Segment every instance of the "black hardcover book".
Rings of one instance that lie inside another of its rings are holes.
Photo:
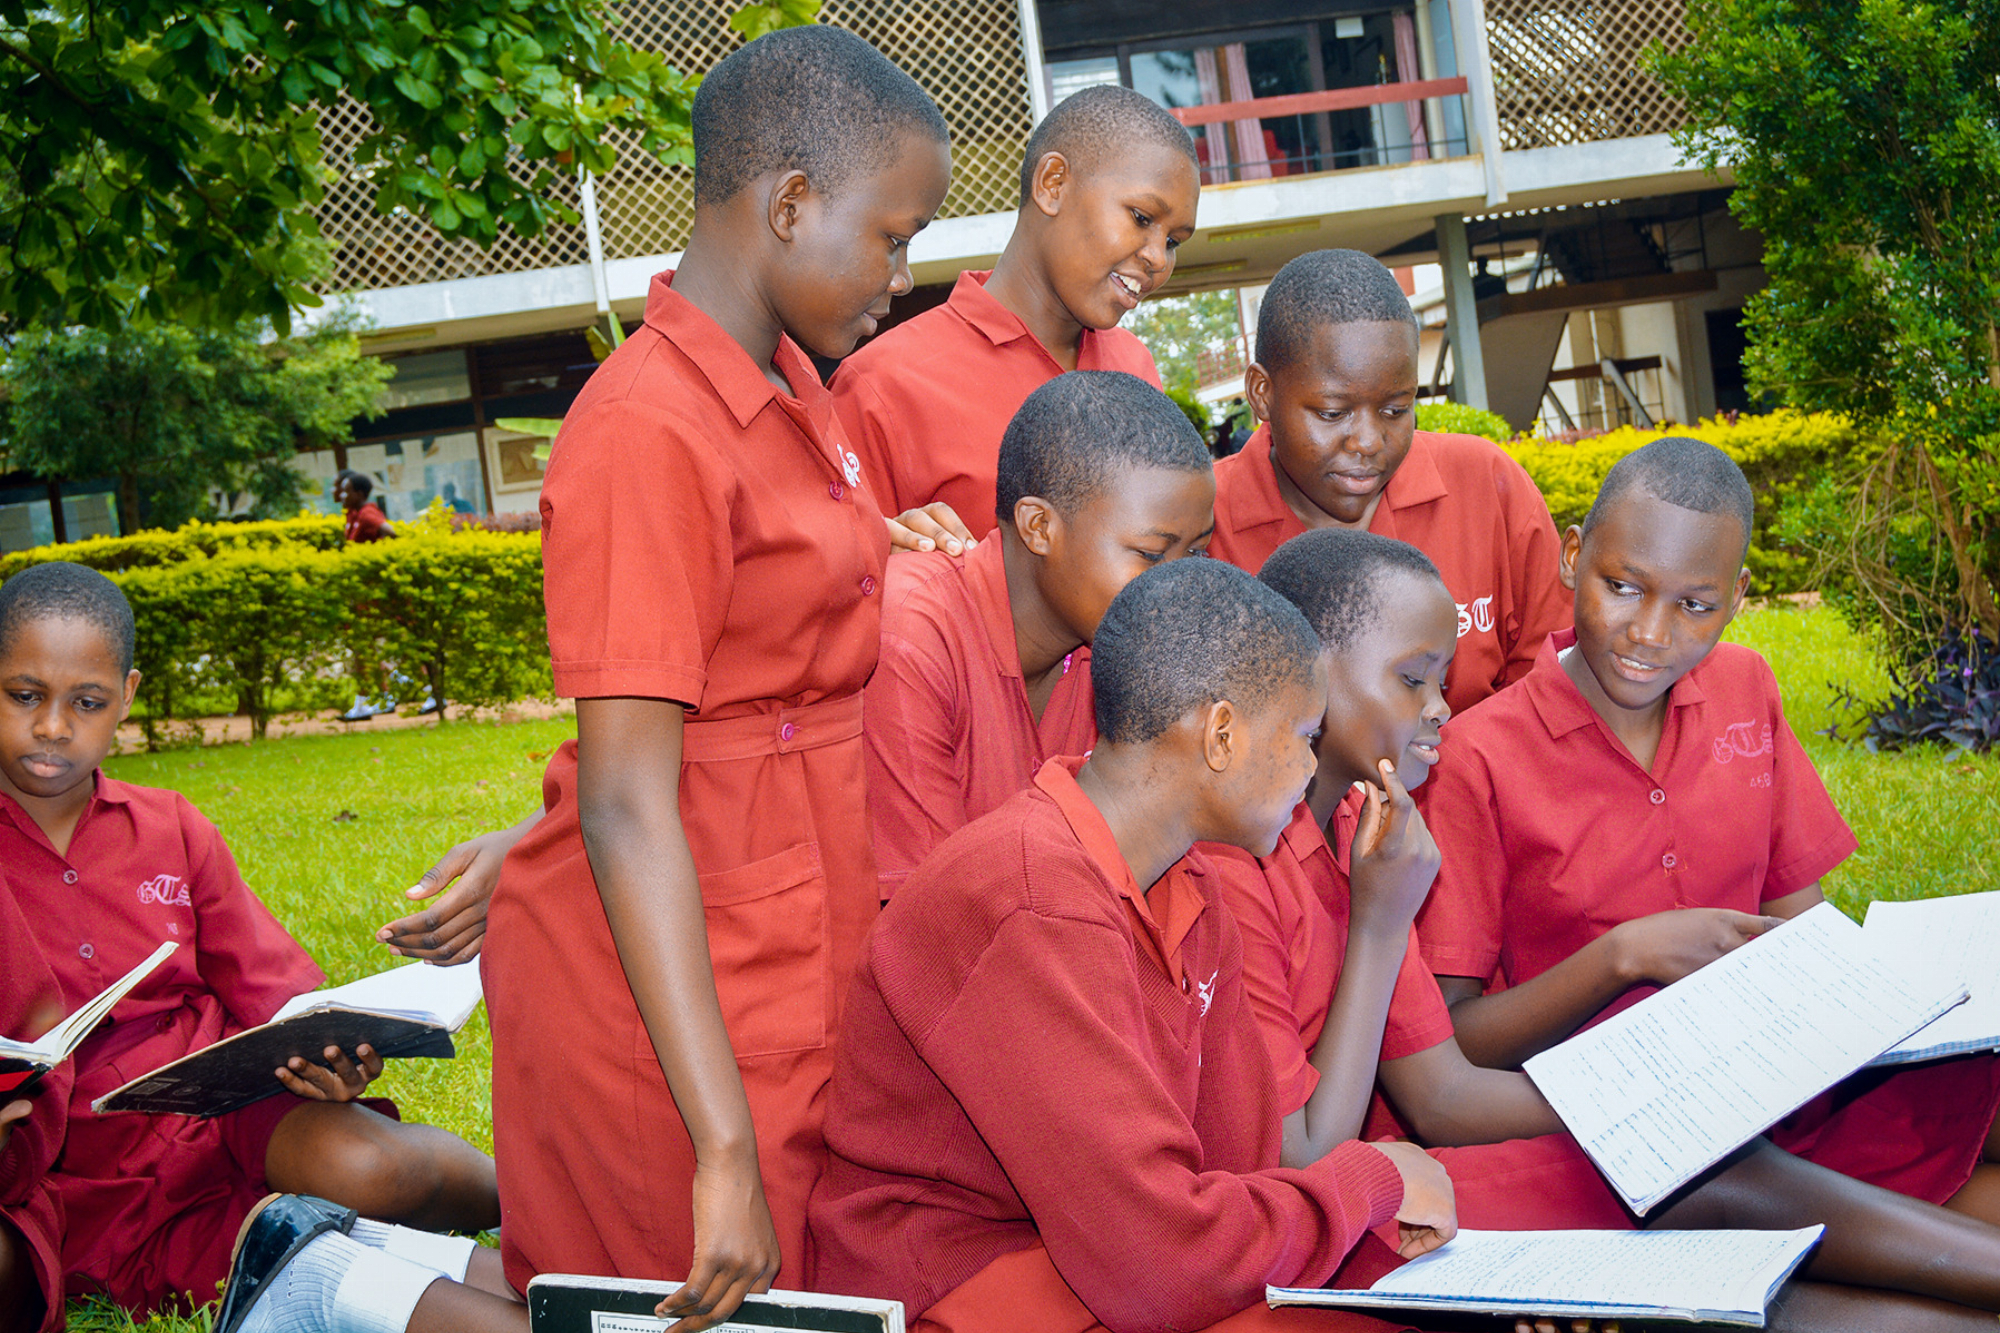
[[[268,1025],[247,1030],[202,1049],[118,1089],[93,1103],[98,1113],[125,1111],[210,1117],[231,1112],[286,1091],[273,1072],[294,1056],[325,1065],[324,1051],[330,1044],[351,1052],[360,1045],[370,1045],[382,1058],[454,1057],[455,1044],[444,1026],[408,1018],[346,1009],[319,1009]]]
[[[450,1034],[463,1026],[481,999],[480,973],[475,966],[444,967],[418,963],[403,965],[350,983],[294,998],[269,1022],[190,1053],[95,1100],[93,1110],[99,1113],[124,1111],[209,1117],[231,1112],[286,1090],[274,1074],[294,1056],[324,1066],[324,1049],[335,1045],[351,1054],[359,1045],[369,1045],[384,1059],[420,1057],[452,1058],[456,1051]]]
[[[655,1333],[672,1325],[653,1313],[662,1298],[681,1288],[679,1283],[544,1273],[530,1280],[527,1292],[532,1333]],[[904,1333],[903,1307],[895,1301],[774,1290],[747,1298],[731,1318],[717,1327],[715,1333],[759,1333],[763,1330],[810,1330],[819,1333]]]

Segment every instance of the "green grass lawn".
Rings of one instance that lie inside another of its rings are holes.
[[[116,759],[106,766],[116,778],[179,789],[222,828],[249,882],[336,982],[357,979],[394,961],[372,938],[375,928],[405,911],[401,892],[454,841],[516,820],[539,802],[539,778],[548,753],[573,733],[573,720],[507,724],[457,723],[440,728],[299,738]],[[1795,727],[1861,842],[1860,852],[1828,880],[1827,890],[1852,913],[1876,897],[1920,897],[1994,886],[1989,860],[2000,824],[2000,757],[1972,758],[1933,750],[1881,756],[1814,734],[1838,717],[1830,688],[1841,684],[1873,697],[1887,686],[1881,669],[1832,611],[1786,605],[1750,611],[1732,627],[1731,637],[1764,653],[1774,664]],[[459,1036],[459,1059],[392,1062],[378,1089],[398,1100],[407,1118],[445,1126],[490,1151],[489,1043],[482,1010]],[[72,1307],[71,1327],[101,1333],[131,1328],[123,1314],[97,1303]],[[154,1320],[145,1333],[186,1333],[205,1321]]]

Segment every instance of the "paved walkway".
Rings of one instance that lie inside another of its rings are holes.
[[[380,714],[368,721],[355,723],[341,722],[337,708],[314,713],[282,713],[270,719],[266,734],[268,740],[286,736],[333,734],[354,731],[377,731],[437,726],[438,715],[418,715],[414,704],[395,714]],[[514,722],[575,715],[573,701],[528,700],[493,708],[452,709],[452,721]],[[168,729],[177,735],[189,727],[199,727],[202,746],[250,742],[252,725],[246,716],[234,715],[168,723]],[[144,735],[137,723],[127,722],[118,729],[115,754],[142,753],[146,748]]]

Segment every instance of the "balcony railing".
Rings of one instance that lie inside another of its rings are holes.
[[[1684,0],[1485,0],[1495,93],[1503,148],[1527,148],[1656,133],[1678,125],[1682,110],[1646,72],[1642,56],[1649,46],[1682,41]],[[953,132],[954,180],[940,217],[1006,212],[1016,207],[1020,156],[1031,125],[1018,7],[992,0],[825,0],[824,18],[859,32],[907,70],[937,99]],[[1358,146],[1308,131],[1307,121],[1365,111],[1400,122],[1408,102],[1464,96],[1464,79],[1433,79],[1182,108],[1178,113],[1209,149],[1205,176],[1212,181],[1307,173],[1462,153],[1465,143],[1442,122],[1464,123],[1460,116],[1424,116],[1423,154],[1410,135],[1391,123]],[[332,290],[373,289],[586,262],[582,227],[557,227],[534,240],[506,234],[491,250],[445,240],[416,218],[377,214],[370,181],[352,166],[353,149],[370,129],[366,110],[343,97],[320,108],[326,159],[337,175],[319,215],[324,235],[336,245]],[[692,218],[692,180],[687,170],[664,168],[631,145],[621,143],[619,164],[595,186],[607,259],[667,253],[683,246]],[[613,10],[625,38],[688,69],[707,69],[740,40],[727,23],[739,0],[627,0]],[[1231,127],[1254,115],[1261,132],[1233,144]],[[577,203],[574,180],[556,187],[566,202]]]

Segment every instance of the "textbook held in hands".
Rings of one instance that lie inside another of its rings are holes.
[[[163,942],[149,957],[36,1041],[22,1042],[0,1037],[0,1096],[9,1099],[29,1094],[45,1074],[71,1055],[82,1041],[126,994],[179,947],[176,941]]]
[[[1967,987],[1956,973],[1930,968],[1909,971],[1833,904],[1824,902],[1599,1024],[1526,1061],[1524,1069],[1627,1205],[1642,1216],[1702,1172],[1815,1096],[1853,1074],[1966,999]]]
[[[1507,1316],[1637,1319],[1763,1327],[1770,1298],[1803,1260],[1825,1229],[1815,1226],[1795,1231],[1460,1231],[1451,1242],[1392,1271],[1366,1290],[1267,1288],[1269,1306],[1304,1305],[1482,1313]]]
[[[456,1051],[450,1035],[463,1026],[482,997],[480,974],[475,963],[441,967],[417,961],[351,983],[305,994],[288,1001],[268,1023],[240,1032],[148,1073],[94,1101],[92,1111],[213,1116],[231,1112],[285,1090],[273,1073],[295,1056],[323,1065],[325,1047],[336,1046],[350,1053],[365,1043],[383,1058],[452,1057]]]
[[[661,1318],[653,1313],[662,1299],[680,1289],[683,1283],[562,1274],[541,1274],[530,1280],[527,1291],[532,1333],[659,1333],[679,1321]],[[771,1329],[810,1330],[819,1333],[904,1333],[904,1312],[899,1301],[774,1290],[747,1297],[734,1315],[715,1327],[714,1333],[762,1333]]]

